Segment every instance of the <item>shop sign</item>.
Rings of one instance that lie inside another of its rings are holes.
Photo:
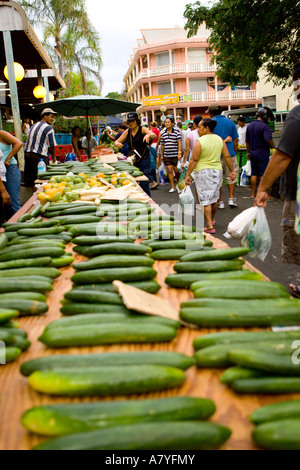
[[[190,94],[185,94],[183,98],[184,102],[192,101],[193,99],[192,95]]]
[[[164,94],[166,95],[161,95],[146,97],[143,98],[143,106],[158,106],[179,103],[180,99],[180,95],[178,94]]]

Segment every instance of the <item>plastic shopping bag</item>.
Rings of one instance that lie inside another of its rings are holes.
[[[241,246],[249,247],[250,251],[249,258],[253,258],[257,257],[263,261],[264,261],[271,247],[272,241],[271,234],[269,228],[268,222],[265,213],[264,208],[260,207],[255,207],[256,211],[256,216],[247,229],[242,237]]]
[[[186,180],[187,169],[184,169],[181,174],[180,178],[178,182],[178,192],[179,192],[183,191],[186,186],[185,180]]]
[[[244,165],[243,170],[245,170],[246,175],[249,177],[251,177],[252,173],[252,169],[251,162],[250,160],[247,160],[247,162],[245,166]]]
[[[179,196],[179,200],[180,204],[181,212],[185,214],[190,216],[194,215],[195,205],[194,197],[190,186],[186,186]]]
[[[161,185],[162,183],[162,185],[167,183],[167,180],[165,174],[165,170],[166,168],[164,164],[162,163],[159,168],[158,170],[159,174],[159,181]]]
[[[257,213],[257,207],[252,207],[240,213],[237,217],[236,215],[235,219],[231,222],[230,222],[228,226],[227,231],[224,235],[226,238],[241,239],[248,228],[253,221],[256,217]]]

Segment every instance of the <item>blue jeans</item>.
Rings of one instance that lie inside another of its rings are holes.
[[[11,217],[21,208],[21,203],[20,205],[19,197],[21,182],[21,174],[17,164],[10,164],[7,168],[6,179],[8,180],[4,183],[6,188],[6,189],[9,194],[11,199],[11,203],[8,209],[8,216]]]
[[[150,180],[143,182],[139,182],[139,183],[141,187],[148,196],[151,197],[149,182],[150,181],[151,181],[150,166],[151,161],[150,159],[150,155],[145,157],[139,162],[134,165],[139,168],[141,172],[143,172],[145,176]]]

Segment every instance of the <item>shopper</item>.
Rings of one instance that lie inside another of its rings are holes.
[[[28,136],[30,129],[30,119],[26,118],[25,118],[23,122],[22,129],[23,134],[26,136]]]
[[[83,137],[82,142],[82,149],[86,151],[87,154],[89,159],[91,158],[92,153],[96,148],[98,146],[97,141],[92,135],[91,131],[88,130],[85,134],[85,137]]]
[[[274,144],[271,130],[268,124],[269,121],[274,119],[274,116],[270,108],[264,107],[257,112],[257,119],[248,125],[246,132],[247,159],[251,161],[251,167],[252,171],[250,180],[252,192],[251,198],[255,200],[258,179],[263,176],[268,165],[270,157],[270,149],[274,148]]]
[[[190,130],[190,131],[187,136],[186,141],[183,160],[182,163],[182,167],[184,167],[189,160],[194,147],[195,143],[200,136],[199,131],[199,127],[198,127],[203,118],[201,115],[196,115],[193,121],[193,130]]]
[[[148,181],[140,182],[140,185],[147,195],[151,197],[149,184],[150,176],[150,165],[151,161],[148,146],[157,136],[151,131],[141,126],[141,121],[139,118],[137,113],[132,112],[127,114],[127,122],[129,127],[119,138],[114,144],[122,151],[125,141],[129,145],[129,153],[133,153],[135,149],[139,155],[139,159],[135,161],[134,165],[140,169],[148,179]]]
[[[72,141],[73,151],[78,161],[81,161],[81,154],[80,150],[82,150],[81,135],[81,130],[79,126],[75,126],[72,130]]]
[[[214,131],[214,133],[222,138],[227,145],[228,150],[232,160],[236,177],[234,181],[231,180],[229,171],[225,161],[221,158],[222,167],[225,180],[228,186],[229,194],[229,198],[228,203],[229,207],[233,208],[237,207],[237,202],[235,196],[235,186],[238,182],[239,166],[236,156],[238,148],[238,135],[235,124],[229,119],[222,115],[222,107],[217,103],[212,103],[207,111],[210,115],[211,118],[217,121],[217,125]],[[222,196],[222,187],[221,185],[218,206],[220,209],[224,209],[225,205]]]
[[[282,136],[272,156],[261,181],[256,195],[255,204],[260,207],[266,207],[268,198],[268,190],[272,185],[276,179],[285,173],[284,195],[285,199],[283,211],[283,218],[282,223],[283,229],[282,252],[282,262],[300,265],[300,235],[296,233],[295,228],[296,203],[297,189],[297,169],[300,163],[300,106],[298,105],[290,111],[287,117]],[[294,91],[296,100],[300,103],[300,95],[299,91],[300,77],[300,61],[294,65],[293,73]],[[293,295],[300,297],[300,286],[291,283],[290,288]]]
[[[203,232],[212,234],[216,233],[214,226],[215,224],[215,216],[218,206],[217,202],[219,197],[219,191],[222,183],[223,173],[220,158],[221,153],[230,173],[230,180],[233,181],[236,177],[232,160],[225,143],[219,136],[213,134],[217,121],[207,118],[201,121],[199,125],[199,130],[200,138],[196,141],[187,172],[186,181],[186,185],[191,185],[191,179],[190,175],[194,170],[195,176],[195,182],[200,203],[204,208],[204,216],[206,220],[206,227]]]
[[[151,187],[150,185],[150,190],[157,189],[158,187],[157,179],[156,175],[156,171],[159,165],[159,161],[158,156],[155,149],[152,145],[147,146],[149,147],[150,157],[151,162],[150,163],[150,181]]]
[[[129,127],[123,124],[120,124],[118,128],[118,132],[114,137],[111,133],[107,132],[107,134],[109,138],[112,142],[116,142],[121,136],[128,128]],[[128,142],[124,142],[122,150],[122,154],[127,157],[128,157],[129,153],[129,147],[127,143]]]
[[[240,147],[245,147],[246,143],[246,132],[247,128],[245,125],[245,117],[241,116],[237,119],[239,127],[238,130],[239,141],[238,143]]]
[[[6,182],[4,183],[7,191],[9,193],[11,201],[7,213],[8,218],[12,217],[21,207],[19,196],[21,184],[21,174],[18,166],[18,162],[16,158],[18,153],[21,149],[23,147],[23,143],[15,137],[9,133],[4,131],[0,131],[0,149],[3,154],[2,162],[6,165]]]
[[[97,146],[100,146],[100,141],[98,128],[97,126],[93,126],[92,128],[92,132],[93,136],[96,140],[97,142]]]
[[[10,203],[11,202],[10,197],[4,185],[0,177],[0,227],[7,218],[5,213],[7,207]]]
[[[178,183],[180,175],[177,167],[178,163],[182,156],[182,139],[180,130],[175,128],[175,121],[173,115],[168,115],[165,124],[166,128],[161,134],[161,158],[166,166],[168,171],[168,176],[171,184],[171,188],[170,193],[176,192],[175,186],[175,182],[174,173]]]
[[[39,162],[42,158],[46,165],[49,165],[49,155],[53,156],[51,161],[56,162],[55,151],[56,141],[55,141],[53,125],[55,121],[56,112],[49,108],[45,108],[42,112],[40,121],[33,125],[30,130],[25,148],[25,159],[24,180],[25,186],[33,188],[35,180],[36,180],[38,171],[37,168]]]

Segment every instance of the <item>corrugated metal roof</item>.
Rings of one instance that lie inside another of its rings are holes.
[[[149,44],[157,42],[162,42],[166,40],[176,39],[181,38],[186,38],[187,36],[187,31],[182,28],[173,28],[169,29],[145,29],[141,30],[143,37],[145,41],[145,44]]]

